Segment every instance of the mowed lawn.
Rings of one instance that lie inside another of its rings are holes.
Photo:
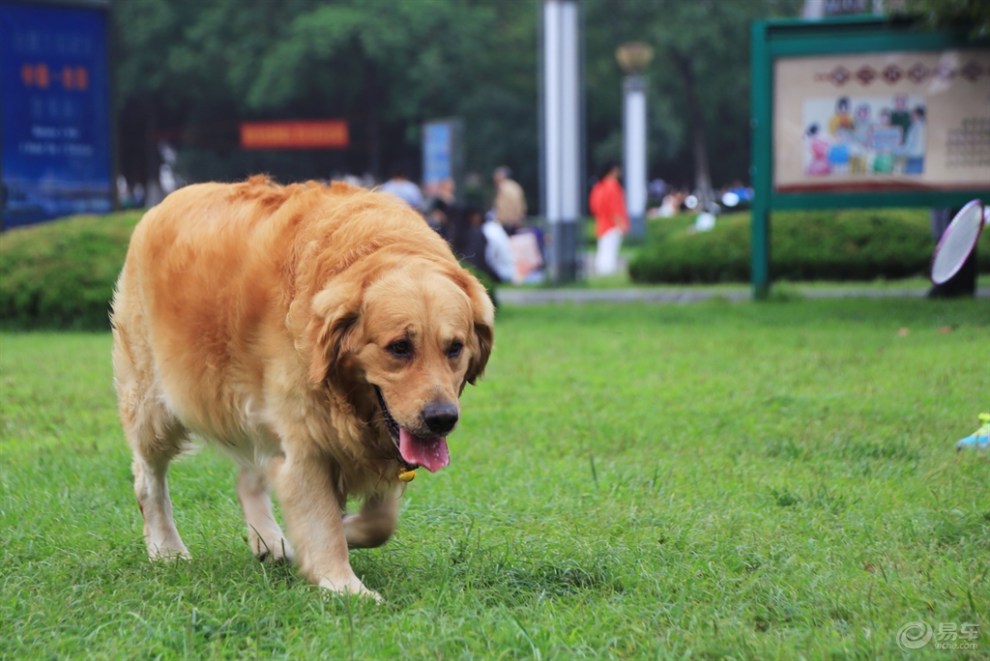
[[[1,334],[0,351],[0,658],[661,658],[690,656],[756,658],[990,657],[990,457],[954,451],[954,441],[976,430],[978,412],[990,410],[990,302],[895,299],[507,308],[498,311],[495,351],[485,378],[465,392],[463,422],[451,437],[452,465],[434,476],[422,473],[407,489],[399,532],[385,548],[351,552],[355,571],[386,603],[324,595],[286,567],[261,565],[249,553],[234,489],[235,468],[211,449],[174,464],[170,475],[177,522],[194,560],[152,565],[146,560],[130,478],[129,454],[116,419],[107,334]],[[938,634],[918,652],[898,647],[897,631],[919,621]]]

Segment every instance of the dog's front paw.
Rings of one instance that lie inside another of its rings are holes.
[[[179,546],[165,545],[148,545],[147,549],[149,560],[153,562],[186,561],[191,560],[191,555],[181,542]]]
[[[323,589],[332,592],[344,595],[354,595],[373,598],[377,603],[383,603],[384,600],[380,594],[365,587],[361,581],[355,577],[351,579],[338,581],[334,581],[327,578],[320,579],[318,586]]]

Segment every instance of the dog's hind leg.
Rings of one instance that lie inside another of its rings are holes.
[[[121,330],[115,326],[113,360],[119,413],[123,429],[133,453],[134,490],[144,521],[144,536],[149,557],[153,560],[168,558],[189,558],[189,553],[182,541],[175,526],[166,475],[170,461],[181,452],[188,437],[188,432],[166,407],[155,387],[152,375],[154,371],[147,360],[140,370],[135,367],[133,354]]]
[[[144,535],[149,559],[189,558],[189,552],[183,543],[175,526],[166,475],[169,463],[181,450],[186,437],[186,431],[177,425],[169,425],[157,431],[152,431],[156,425],[146,422],[135,429],[128,429],[127,434],[134,452],[133,467],[135,493],[144,519]]]
[[[294,556],[291,546],[275,519],[269,494],[268,483],[262,468],[258,467],[246,467],[241,470],[237,485],[237,492],[247,526],[249,544],[252,551],[259,560],[292,560]]]
[[[370,548],[383,545],[393,534],[397,525],[399,496],[397,492],[369,496],[364,502],[359,513],[345,516],[343,522],[345,534],[349,548]]]
[[[190,556],[175,527],[166,476],[167,464],[155,464],[136,458],[133,465],[135,480],[135,490],[144,520],[144,534],[148,555],[151,560],[182,558],[188,559]]]

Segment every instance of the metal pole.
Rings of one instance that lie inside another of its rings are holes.
[[[548,252],[551,279],[558,283],[573,282],[578,276],[578,245],[581,211],[582,143],[580,115],[580,74],[578,6],[576,0],[545,0],[543,7],[543,89],[542,100],[544,204],[551,239]]]
[[[751,116],[752,138],[751,177],[754,190],[754,198],[751,213],[751,278],[753,298],[758,301],[768,298],[771,285],[770,262],[770,211],[772,143],[771,126],[771,71],[767,45],[766,23],[756,20],[751,27]]]
[[[630,220],[630,237],[639,238],[645,236],[645,214],[647,199],[647,142],[646,111],[646,91],[644,78],[638,74],[631,74],[624,79],[624,174],[627,210]]]

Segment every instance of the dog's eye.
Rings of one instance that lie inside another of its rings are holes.
[[[412,357],[413,348],[411,342],[405,339],[390,342],[385,349],[395,357],[405,359]]]
[[[463,343],[459,341],[455,341],[450,344],[447,350],[447,354],[448,358],[453,359],[457,358],[461,353],[463,349]]]

